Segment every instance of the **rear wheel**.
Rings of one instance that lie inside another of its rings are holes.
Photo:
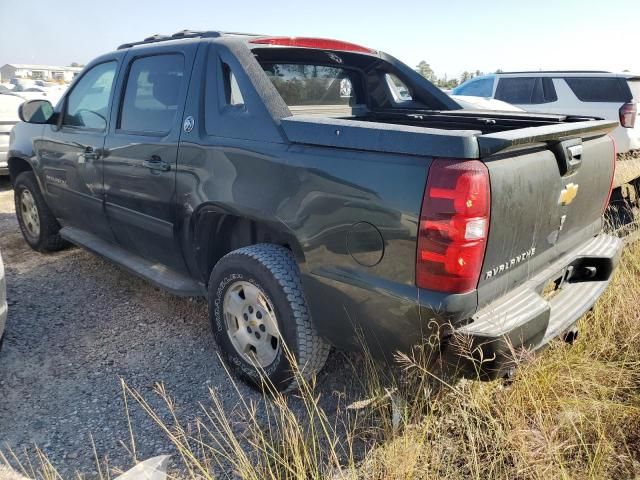
[[[239,249],[227,255],[218,262],[211,275],[209,286],[209,313],[215,338],[226,361],[240,377],[252,385],[261,388],[265,380],[279,390],[288,390],[297,386],[292,356],[303,378],[307,381],[323,367],[329,351],[329,345],[320,337],[312,324],[300,280],[298,267],[291,252],[285,248],[269,244],[261,244]]]
[[[59,236],[60,226],[44,200],[35,176],[31,170],[20,174],[16,179],[14,185],[14,197],[16,214],[24,239],[34,250],[42,252],[50,252],[60,250],[69,244]]]

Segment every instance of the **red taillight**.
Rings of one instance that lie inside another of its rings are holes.
[[[625,103],[619,110],[619,117],[621,126],[627,128],[634,128],[638,112],[636,103],[631,102],[629,103]]]
[[[490,204],[490,190],[488,170],[482,162],[476,160],[462,161],[438,159],[434,161],[430,167],[421,210],[417,246],[416,275],[416,285],[421,288],[448,293],[462,293],[470,291],[477,287],[485,252],[489,226]]]
[[[283,46],[321,49],[325,50],[346,51],[364,53],[375,53],[375,50],[351,43],[329,39],[304,37],[270,37],[251,40],[251,44],[259,44]]]

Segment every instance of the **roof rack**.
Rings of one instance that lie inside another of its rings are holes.
[[[192,38],[216,38],[225,35],[259,36],[255,34],[231,32],[213,31],[194,31],[186,29],[169,35],[156,34],[146,38],[142,41],[125,43],[119,46],[118,50],[129,48],[137,45],[141,45],[155,43],[172,40]]]

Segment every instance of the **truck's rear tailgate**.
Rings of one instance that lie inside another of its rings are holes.
[[[491,216],[487,248],[478,288],[478,299],[480,307],[503,295],[564,254],[601,230],[603,209],[607,201],[614,170],[614,148],[612,140],[607,134],[616,126],[616,122],[594,121],[510,131],[482,136],[478,138],[482,159],[488,166],[491,184]]]

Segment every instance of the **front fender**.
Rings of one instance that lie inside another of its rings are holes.
[[[18,122],[13,128],[10,135],[10,141],[8,153],[8,164],[12,183],[16,175],[26,170],[25,166],[27,165],[35,172],[40,183],[39,164],[35,146],[37,139],[42,137],[45,125],[29,124],[22,122]]]

